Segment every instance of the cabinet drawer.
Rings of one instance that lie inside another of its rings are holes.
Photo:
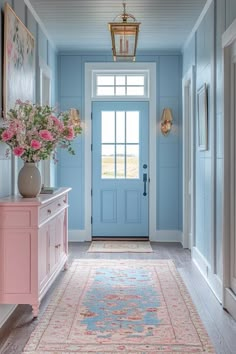
[[[53,213],[53,203],[50,203],[45,206],[40,208],[39,213],[39,221],[40,223],[44,221],[50,217]]]
[[[57,199],[57,200],[53,202],[53,208],[57,211],[64,208],[67,205],[66,196],[64,196]]]
[[[39,213],[39,221],[40,223],[47,220],[49,218],[56,214],[61,210],[64,209],[67,204],[66,196],[63,196],[59,198],[43,207],[40,208]]]

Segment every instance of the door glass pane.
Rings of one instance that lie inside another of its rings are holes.
[[[125,146],[123,145],[117,145],[116,148],[116,178],[125,178]]]
[[[129,111],[127,112],[126,113],[126,142],[129,143],[139,143],[139,112],[137,111]]]
[[[134,85],[139,85],[143,86],[144,84],[144,77],[143,75],[141,76],[127,76],[127,85],[131,85],[136,86]]]
[[[105,146],[103,143],[102,148],[102,178],[115,178],[115,150],[114,145],[106,144]]]
[[[102,125],[101,129],[102,133],[101,141],[102,147],[102,157],[101,164],[102,178],[139,178],[139,111],[102,111],[102,115],[101,119]]]
[[[139,178],[139,145],[137,144],[133,145],[126,145],[126,178]]]
[[[119,143],[124,143],[125,141],[125,112],[123,111],[117,111],[116,114],[116,142]]]
[[[101,142],[104,143],[114,143],[115,141],[115,112],[113,111],[102,111],[101,123],[102,125],[102,138]],[[93,133],[96,134],[96,132]]]

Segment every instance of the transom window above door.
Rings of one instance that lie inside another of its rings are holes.
[[[148,72],[143,71],[141,72],[126,72],[122,71],[117,73],[111,72],[104,72],[100,73],[96,72],[93,73],[93,96],[98,98],[111,97],[130,97],[148,98]]]

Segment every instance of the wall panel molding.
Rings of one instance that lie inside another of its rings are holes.
[[[220,278],[213,272],[210,264],[202,254],[197,248],[198,247],[193,247],[192,250],[192,259],[195,264],[207,282],[209,286],[220,303],[222,303],[222,297],[223,299],[222,290],[222,282]]]

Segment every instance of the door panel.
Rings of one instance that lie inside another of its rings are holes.
[[[111,223],[116,223],[117,221],[117,213],[116,209],[117,203],[117,195],[116,190],[103,190],[99,193],[101,193],[100,203],[101,215],[101,222],[104,223],[108,222]]]
[[[92,228],[92,235],[103,237],[144,237],[148,236],[148,128],[148,102],[93,102],[93,151],[92,212],[93,221]],[[146,193],[144,193],[144,184],[146,189]]]
[[[128,190],[130,191],[125,191],[125,219],[126,223],[138,223],[141,218],[141,200],[140,196],[141,196],[139,192],[132,190]]]
[[[236,295],[236,225],[235,221],[236,211],[236,165],[234,162],[234,168],[231,172],[231,177],[233,182],[232,185],[231,203],[232,207],[231,225],[230,250],[230,287]],[[234,125],[234,130],[232,139],[233,143],[233,159],[235,162],[236,154],[236,139],[235,141],[236,127],[235,123],[236,115],[236,58],[236,44],[232,44],[231,61],[231,113],[232,125]]]

